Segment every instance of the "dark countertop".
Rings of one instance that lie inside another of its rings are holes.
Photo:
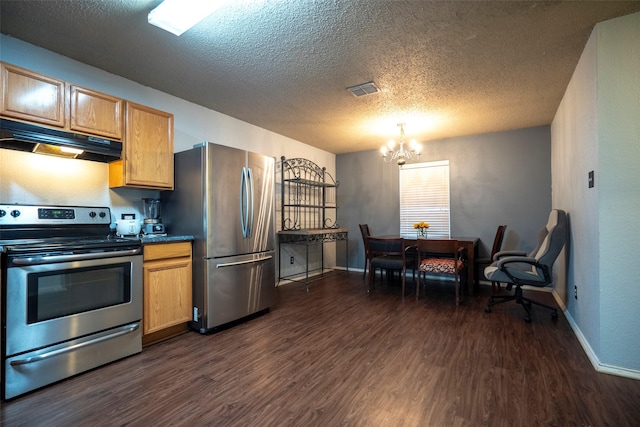
[[[165,243],[179,242],[186,241],[192,241],[196,238],[192,235],[175,235],[167,234],[169,235],[160,236],[142,235],[129,237],[135,239],[140,239],[142,244]],[[4,252],[4,246],[7,245],[7,242],[0,242],[0,253]]]
[[[192,235],[173,235],[169,234],[163,236],[143,235],[140,237],[142,244],[163,243],[168,243],[186,241],[192,241],[196,238]]]

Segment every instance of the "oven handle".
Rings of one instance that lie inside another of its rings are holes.
[[[81,254],[61,255],[27,257],[17,257],[12,259],[13,264],[20,265],[26,265],[41,264],[47,262],[63,262],[84,260],[91,259],[99,259],[120,256],[136,255],[142,252],[142,248],[138,248],[134,249],[121,251],[85,253]]]
[[[139,323],[135,323],[120,327],[121,330],[112,334],[108,335],[92,340],[80,343],[67,347],[24,359],[17,359],[10,362],[10,366],[17,366],[29,364],[37,362],[82,348],[88,346],[96,344],[134,332],[139,327]]]

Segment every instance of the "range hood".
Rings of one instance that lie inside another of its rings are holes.
[[[0,119],[0,148],[3,148],[49,155],[108,163],[120,159],[122,150],[122,143],[118,141],[68,132],[10,120]]]

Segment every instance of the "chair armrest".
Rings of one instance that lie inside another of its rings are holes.
[[[526,256],[511,256],[510,257],[506,257],[499,259],[495,266],[501,269],[501,268],[507,264],[522,263],[533,265],[538,265],[538,261],[534,258]]]
[[[536,259],[531,257],[521,256],[509,256],[501,259],[497,261],[496,267],[502,270],[505,265],[513,263],[524,263],[532,265],[537,266],[539,265]]]
[[[527,253],[523,251],[513,250],[504,250],[506,251],[501,251],[496,253],[493,258],[493,261],[497,261],[501,258],[505,257],[518,256],[525,256],[528,254]]]
[[[541,271],[544,278],[544,285],[551,283],[552,279],[551,276],[551,272],[548,266],[543,264],[538,263],[536,259],[531,257],[521,256],[513,256],[511,257],[506,257],[502,259],[497,261],[496,267],[505,273],[511,278],[515,281],[515,279],[509,271],[504,268],[507,264],[516,263],[521,263],[528,264],[532,266]]]

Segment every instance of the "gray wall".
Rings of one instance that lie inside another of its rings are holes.
[[[567,210],[570,218],[571,235],[566,262],[566,277],[559,276],[554,288],[567,307],[565,314],[592,363],[600,371],[640,379],[640,287],[638,283],[640,268],[637,258],[640,251],[640,221],[637,216],[640,209],[640,125],[640,12],[597,24],[584,50],[552,123],[553,206]],[[587,177],[590,170],[595,171],[595,187],[588,188]],[[556,263],[556,272],[560,274],[562,266]]]
[[[551,206],[551,179],[550,130],[549,126],[425,142],[420,161],[450,160],[451,236],[480,237],[479,255],[488,257],[498,224],[507,224],[507,231],[503,245],[503,249],[518,249],[529,251],[535,247],[538,233],[546,222]],[[399,174],[397,165],[383,162],[377,150],[338,155],[336,159],[336,172],[340,185],[338,195],[338,218],[340,225],[349,229],[349,268],[362,269],[364,264],[364,251],[358,224],[368,223],[374,235],[399,234]],[[338,250],[337,258],[339,265],[344,256]]]

